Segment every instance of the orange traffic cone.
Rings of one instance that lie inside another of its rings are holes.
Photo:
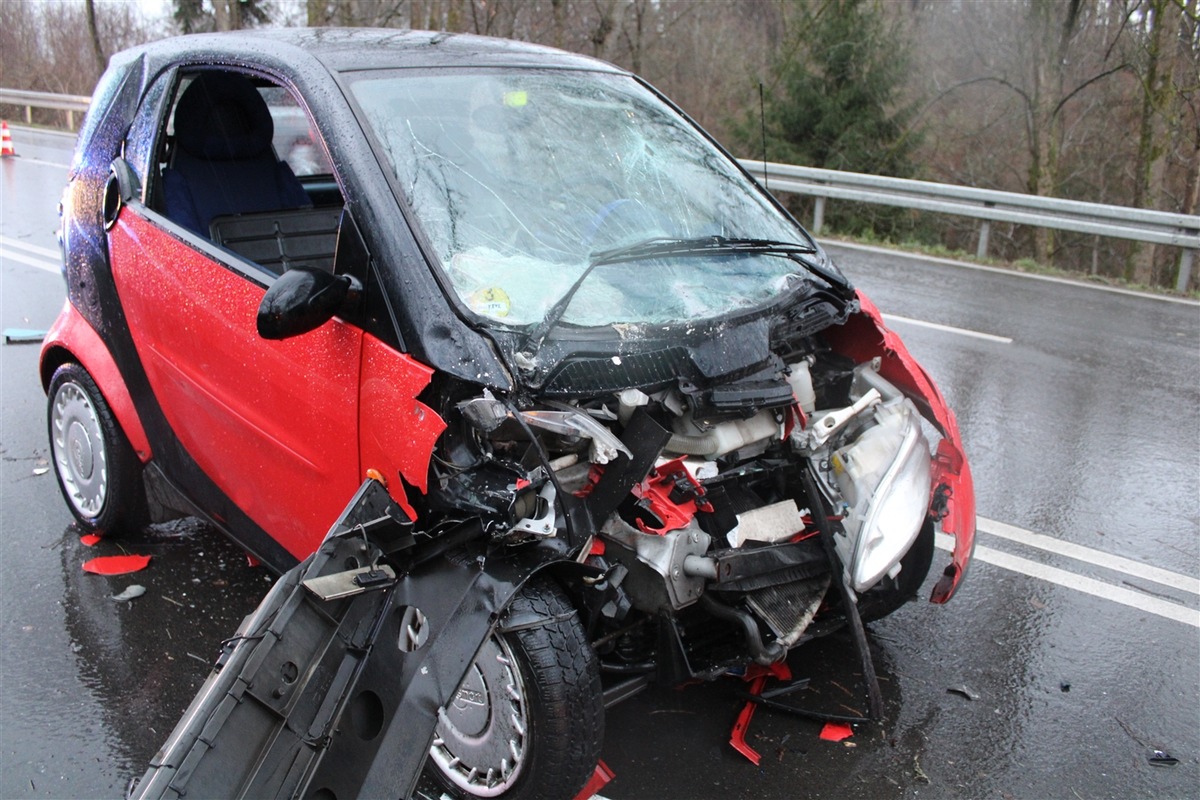
[[[9,129],[6,121],[0,121],[0,157],[12,157],[16,155]]]

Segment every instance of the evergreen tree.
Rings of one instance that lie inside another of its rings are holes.
[[[794,0],[788,9],[788,32],[775,63],[765,102],[766,149],[769,161],[910,178],[915,172],[911,158],[920,136],[908,127],[914,110],[901,99],[909,64],[908,43],[889,25],[880,0],[824,0],[817,2]],[[907,214],[840,202],[830,204],[825,220],[837,229],[896,235]],[[752,114],[738,131],[746,152],[758,153],[762,150],[758,114]]]

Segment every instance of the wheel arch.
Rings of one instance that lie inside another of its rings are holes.
[[[68,301],[43,342],[39,363],[39,375],[44,393],[48,391],[55,371],[65,363],[76,362],[91,375],[138,458],[144,464],[153,456],[150,444],[130,393],[110,352],[94,329]]]

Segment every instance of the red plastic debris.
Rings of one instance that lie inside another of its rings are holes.
[[[257,567],[261,565],[261,561],[254,556],[250,554],[246,554],[247,564],[248,567],[253,568]]]
[[[838,722],[827,722],[824,726],[820,734],[820,739],[835,742],[840,742],[854,735],[854,731],[849,724]]]
[[[102,540],[102,537],[96,534],[89,534],[81,536],[80,541],[84,546],[89,547],[95,546],[97,544]]]
[[[640,518],[636,520],[638,528],[644,532],[660,534],[686,527],[695,515],[698,507],[707,507],[704,499],[705,489],[687,471],[683,464],[684,458],[680,457],[655,468],[654,474],[632,489],[634,495],[648,504],[649,510],[664,523],[661,527],[654,527]],[[690,496],[678,502],[672,499],[672,494],[684,484],[690,485]]]
[[[615,773],[603,761],[599,761],[592,776],[582,790],[576,795],[575,800],[587,800],[595,795],[608,783],[615,777]]]
[[[144,555],[125,555],[123,556],[111,556],[97,557],[86,562],[82,565],[83,571],[95,574],[112,576],[125,574],[142,570],[149,564],[152,556]]]
[[[747,701],[737,718],[731,732],[730,745],[754,764],[759,766],[761,755],[746,742],[745,736],[757,705],[754,701]],[[774,677],[780,680],[791,680],[790,670],[785,662],[779,662],[766,667],[754,664],[747,669],[743,679],[751,684],[749,691],[754,696],[760,695],[770,677]]]

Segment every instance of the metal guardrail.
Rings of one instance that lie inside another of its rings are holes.
[[[924,211],[969,217],[981,220],[977,257],[987,257],[991,222],[1005,222],[1173,246],[1181,249],[1176,290],[1186,292],[1200,242],[1200,216],[1179,214],[945,184],[741,159],[742,164],[754,177],[762,176],[772,191],[793,192],[816,198],[812,232],[819,235],[823,222],[825,202],[830,199],[896,206]],[[90,97],[0,88],[0,103],[25,107],[25,122],[32,123],[32,108],[46,108],[66,111],[68,128],[74,128],[74,114],[87,111]]]
[[[753,175],[764,180],[771,190],[803,194],[816,198],[812,233],[818,234],[823,224],[825,200],[832,199],[896,206],[927,211],[982,219],[977,252],[979,258],[987,256],[991,222],[1006,222],[1172,246],[1182,249],[1176,290],[1183,293],[1189,284],[1196,254],[1200,249],[1200,216],[1196,216],[929,182],[741,159],[741,164]]]
[[[75,113],[85,113],[90,104],[90,97],[0,88],[0,104],[23,106],[26,124],[32,124],[32,108],[45,108],[66,111],[67,127],[73,130],[75,126]]]

